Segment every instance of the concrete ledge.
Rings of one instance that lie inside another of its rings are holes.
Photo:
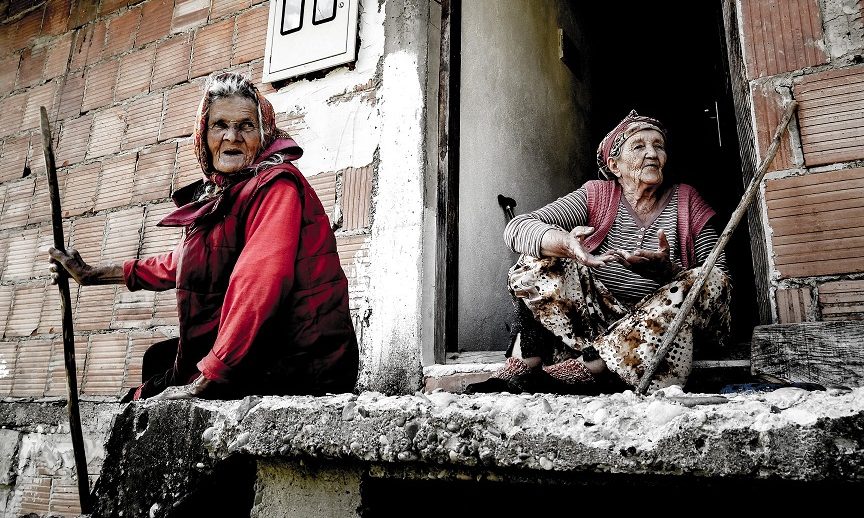
[[[864,484],[864,388],[812,392],[791,388],[762,393],[727,396],[685,394],[673,387],[650,396],[639,396],[631,392],[593,397],[494,394],[469,396],[444,392],[388,397],[378,393],[348,394],[323,397],[264,397],[232,402],[184,401],[130,404],[115,422],[96,493],[101,515],[114,515],[122,508],[125,515],[169,516],[162,513],[195,492],[195,487],[224,460],[238,457],[251,458],[266,468],[270,480],[283,463],[310,461],[327,469],[347,465],[347,479],[357,480],[357,473],[379,478],[448,478],[479,481],[533,480],[537,482],[574,475],[653,475],[706,480],[725,479],[813,483],[824,482]],[[259,486],[259,495],[276,493]],[[266,502],[255,501],[257,507],[268,508]]]

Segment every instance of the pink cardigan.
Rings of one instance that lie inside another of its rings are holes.
[[[715,215],[715,211],[706,203],[691,185],[677,183],[678,193],[677,219],[681,261],[684,268],[691,268],[695,262],[695,239],[709,219]],[[593,252],[602,243],[615,221],[621,197],[623,191],[617,181],[591,180],[586,183],[587,198],[590,226],[594,227],[594,233],[587,237],[583,244],[588,252]]]

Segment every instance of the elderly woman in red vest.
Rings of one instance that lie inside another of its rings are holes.
[[[589,394],[637,387],[698,272],[720,236],[709,222],[715,213],[690,185],[665,183],[666,130],[658,120],[632,112],[602,139],[596,154],[602,180],[587,181],[582,187],[533,212],[513,218],[503,233],[510,249],[523,255],[509,273],[509,289],[514,298],[515,320],[505,366],[485,382],[468,386],[469,392],[511,391],[554,392]],[[731,286],[722,255],[650,384],[649,391],[675,384],[685,386],[691,370],[694,334],[718,344],[729,335]]]
[[[273,107],[247,78],[230,72],[211,77],[199,107],[193,142],[204,178],[175,192],[173,199],[178,207],[158,224],[184,228],[184,235],[173,251],[148,258],[127,260],[121,265],[90,267],[73,248],[64,253],[52,248],[49,252],[55,278],[58,263],[81,285],[119,283],[133,290],[165,290],[176,288],[179,319],[179,338],[154,344],[144,355],[143,384],[129,394],[135,399],[151,397],[172,398],[196,397],[233,398],[251,394],[320,394],[353,391],[358,371],[358,346],[348,308],[348,285],[337,254],[335,237],[317,194],[292,162],[302,155],[300,147],[284,132],[276,127]]]

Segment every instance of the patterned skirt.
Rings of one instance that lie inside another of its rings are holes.
[[[524,256],[509,271],[508,282],[514,305],[514,317],[511,332],[512,339],[507,355],[524,358],[540,357],[545,365],[552,365],[584,355],[586,361],[599,355],[608,369],[632,388],[638,385],[647,367],[655,357],[667,329],[675,318],[700,271],[699,267],[683,271],[670,282],[633,305],[620,302],[593,274],[591,269],[572,260],[560,258],[536,258]],[[672,385],[685,386],[691,371],[695,338],[700,343],[723,345],[730,334],[731,281],[725,273],[714,267],[666,355],[657,368],[648,389],[652,391]]]

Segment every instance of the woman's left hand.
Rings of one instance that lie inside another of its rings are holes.
[[[213,382],[202,375],[187,385],[177,386],[170,386],[160,393],[149,398],[148,401],[170,400],[194,398],[201,396]]]
[[[656,251],[637,249],[631,253],[621,249],[617,249],[613,253],[619,263],[628,269],[642,276],[664,284],[668,282],[684,269],[672,261],[669,252],[670,248],[664,230],[658,230],[659,249]]]

